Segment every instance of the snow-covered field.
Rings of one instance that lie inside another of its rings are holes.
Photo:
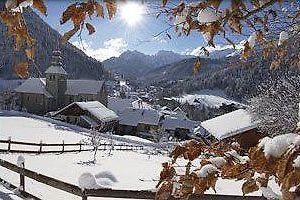
[[[84,134],[87,134],[74,126],[69,126],[61,122],[55,121],[50,119],[46,120],[41,117],[34,118],[33,115],[30,116],[23,113],[8,111],[0,111],[0,139],[7,140],[10,136],[13,141],[22,141],[39,143],[41,141],[48,143],[62,143],[63,139],[67,143],[75,143],[85,138]]]
[[[188,103],[188,104],[202,107],[213,108],[218,108],[224,104],[226,105],[235,104],[239,105],[240,103],[237,102],[229,99],[226,97],[222,91],[206,90],[202,90],[198,92],[193,94],[186,94],[180,97],[175,97],[171,98],[183,104]]]
[[[143,139],[130,136],[112,136],[116,141],[127,142],[133,144],[141,144],[145,145],[144,150],[136,151],[112,151],[110,156],[108,151],[99,151],[97,155],[97,161],[95,165],[90,162],[93,158],[93,152],[68,153],[60,154],[21,154],[25,159],[25,164],[26,168],[71,184],[79,185],[78,180],[83,173],[90,173],[96,176],[102,172],[110,172],[116,177],[117,181],[109,186],[114,189],[135,190],[154,190],[158,180],[161,169],[161,163],[169,160],[168,155],[155,153],[155,144]],[[86,130],[49,119],[15,112],[0,112],[0,139],[6,139],[10,137],[15,140],[30,142],[38,142],[42,139],[44,142],[59,143],[63,140],[74,143],[86,137],[87,130]],[[42,199],[82,199],[76,196],[26,178],[26,191]],[[218,194],[229,195],[242,195],[241,188],[244,181],[218,180],[216,190]],[[0,166],[0,177],[9,182],[15,185],[19,185],[19,175]],[[0,154],[0,158],[13,163],[17,163],[17,159],[20,154],[3,153],[5,154]],[[177,165],[186,166],[180,158]],[[179,173],[184,172],[181,166],[176,169]],[[195,160],[195,166],[199,166],[199,160]],[[250,195],[262,195],[259,191]],[[104,199],[108,200],[108,198],[89,198],[90,199]],[[107,180],[101,182],[107,184]],[[214,193],[211,189],[208,193]],[[103,140],[109,140],[104,137]]]
[[[71,153],[61,154],[32,155],[26,154],[21,155],[25,158],[26,168],[69,183],[77,185],[80,175],[87,172],[96,175],[102,172],[110,172],[116,177],[117,182],[108,187],[115,189],[134,190],[154,190],[161,170],[161,163],[167,161],[169,158],[163,155],[148,155],[141,152],[129,152],[113,151],[109,157],[108,152],[99,152],[96,165],[89,162],[92,158],[92,152]],[[62,191],[50,187],[29,179],[26,179],[26,190],[31,193],[43,199],[80,199],[80,198]],[[217,194],[230,195],[242,195],[241,186],[242,188],[243,181],[226,180],[218,180],[216,187]],[[0,167],[0,173],[2,178],[16,185],[19,184],[19,175]],[[5,160],[16,163],[19,154],[2,154],[0,157]],[[261,195],[260,191],[250,194],[253,195]],[[213,190],[209,190],[207,193],[214,194]],[[176,170],[184,172],[182,168],[177,168]],[[179,160],[179,166],[184,166]]]
[[[109,171],[117,178],[117,182],[111,186],[114,188],[119,189],[144,190],[153,189],[157,182],[161,168],[161,163],[167,160],[167,156],[157,155],[149,155],[136,152],[113,151],[111,156],[108,155],[108,151],[105,152],[99,151],[96,164],[91,164],[90,162],[93,158],[93,152],[70,153],[64,154],[53,154],[33,155],[25,154],[21,155],[25,158],[25,164],[26,168],[63,181],[73,184],[78,185],[78,180],[81,174],[88,172],[94,175],[104,171]],[[66,198],[71,195],[64,192],[60,192],[48,186],[39,187],[43,184],[38,183],[35,181],[26,179],[27,191],[43,199],[73,199],[74,198]],[[18,174],[9,171],[1,167],[0,168],[1,179],[2,178],[18,186],[19,182],[19,178]],[[19,154],[1,154],[0,158],[12,162],[16,163]],[[65,198],[64,195],[68,195]]]

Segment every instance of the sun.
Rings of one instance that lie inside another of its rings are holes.
[[[120,13],[121,19],[125,21],[125,23],[129,25],[130,26],[134,26],[141,22],[143,18],[143,15],[146,13],[145,6],[140,3],[130,1],[120,5]]]

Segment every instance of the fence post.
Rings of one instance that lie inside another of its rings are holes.
[[[42,152],[42,148],[43,144],[42,143],[42,139],[40,142],[39,153],[41,153]]]
[[[82,144],[80,140],[79,145],[79,152],[83,151],[82,150]]]
[[[24,157],[20,156],[19,156],[17,160],[17,163],[20,169],[19,173],[20,175],[20,190],[24,192],[25,190],[25,177],[24,173],[25,165],[25,161]]]
[[[83,190],[82,193],[82,200],[87,200],[87,196],[85,190]]]
[[[10,152],[11,148],[11,137],[9,137],[8,140],[8,152]]]
[[[64,153],[65,146],[64,145],[64,139],[62,142],[62,153]]]

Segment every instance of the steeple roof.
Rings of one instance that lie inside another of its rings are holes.
[[[64,70],[62,62],[61,52],[58,50],[57,50],[53,51],[51,66],[45,71],[45,74],[60,74],[67,75],[67,72]]]

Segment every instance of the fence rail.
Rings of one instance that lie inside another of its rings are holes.
[[[4,160],[0,159],[0,166],[1,166],[9,170],[20,174],[20,182],[21,194],[24,193],[29,194],[25,190],[25,177],[29,178],[57,189],[73,194],[82,198],[82,200],[86,200],[90,197],[122,198],[133,199],[155,199],[155,192],[151,191],[145,191],[123,190],[101,189],[87,189],[83,190],[79,187],[75,185],[68,183],[62,181],[39,173],[30,170],[25,168],[25,163],[20,167],[14,164]],[[205,195],[198,196],[200,195],[193,195],[188,199],[193,200],[199,199],[210,200],[243,200],[241,199],[250,200],[261,200],[266,198],[257,196],[257,197],[250,196],[246,196],[218,195]],[[167,200],[175,200],[177,198],[171,197]],[[38,197],[34,199],[39,199]],[[32,196],[34,195],[28,194]]]
[[[7,144],[7,148],[5,149],[1,149],[0,147],[0,152],[22,153],[38,153],[36,154],[43,153],[63,153],[72,152],[91,151],[95,149],[91,148],[82,148],[85,147],[90,146],[90,145],[83,143],[63,143],[65,142],[59,143],[44,143],[42,142],[38,143],[28,142],[14,141],[10,139],[6,140],[0,140],[0,144]],[[124,144],[116,144],[112,145],[108,143],[102,143],[98,148],[98,150],[109,150],[109,149],[126,151],[127,150],[142,150],[143,146]],[[13,145],[17,145],[37,147],[39,149],[35,150],[29,150],[13,149],[12,147]],[[57,147],[60,149],[58,150],[45,150],[44,146],[45,147]],[[65,149],[65,147],[75,147],[72,149]]]

